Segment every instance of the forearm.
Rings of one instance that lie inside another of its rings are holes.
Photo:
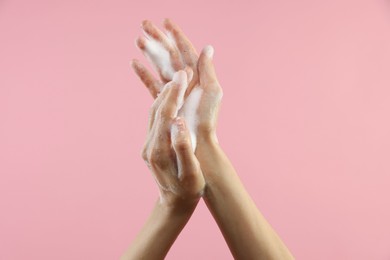
[[[181,208],[175,207],[168,207],[158,200],[150,216],[140,232],[127,250],[120,259],[123,260],[133,260],[137,259],[153,260],[164,259],[170,248],[190,218],[196,206],[196,204],[190,207]]]
[[[294,259],[289,251],[257,208],[250,196],[245,189],[229,160],[216,142],[207,142],[207,145],[198,145],[197,156],[201,165],[207,184],[207,188],[204,195],[204,199],[209,209],[213,215],[224,236],[227,243],[235,259]]]

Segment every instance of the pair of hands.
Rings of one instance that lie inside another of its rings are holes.
[[[137,60],[133,60],[132,65],[135,72],[147,88],[155,100],[150,110],[148,132],[146,141],[142,152],[142,156],[153,174],[160,190],[160,202],[169,206],[183,208],[195,206],[202,195],[205,185],[205,180],[201,170],[201,166],[195,154],[196,147],[211,142],[217,142],[216,130],[218,111],[222,96],[222,90],[216,76],[212,60],[214,49],[210,46],[206,46],[199,56],[191,43],[178,26],[166,18],[163,23],[165,33],[158,29],[154,24],[147,20],[142,22],[142,29],[145,35],[138,38],[136,44],[159,74],[160,80],[156,79],[148,69]]]
[[[235,259],[268,259],[295,259],[261,213],[241,182],[232,164],[218,144],[216,133],[217,116],[222,96],[222,90],[217,79],[212,61],[213,49],[210,45],[205,47],[199,56],[191,43],[177,25],[166,19],[164,23],[165,34],[149,21],[143,21],[142,26],[145,36],[138,38],[136,44],[149,60],[159,74],[159,81],[139,61],[133,60],[132,67],[155,99],[150,111],[148,132],[142,155],[153,174],[160,190],[160,197],[145,225],[121,259],[164,259],[173,243],[190,218],[202,194],[205,202],[218,225]],[[207,181],[207,190],[204,189]]]

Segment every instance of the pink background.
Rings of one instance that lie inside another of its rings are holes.
[[[179,0],[157,1],[114,1],[108,0],[68,1],[36,0],[32,1],[2,0],[0,4],[0,260],[43,259],[73,260],[96,259],[118,259],[145,221],[157,196],[157,188],[140,155],[146,132],[147,114],[152,99],[129,68],[129,60],[134,57],[145,60],[134,45],[135,38],[141,34],[140,23],[145,17],[160,25],[163,17],[170,17],[180,25],[199,50],[206,44],[214,44],[216,69],[225,93],[219,121],[219,139],[258,206],[298,259],[390,259],[390,69],[390,6],[384,1],[335,0],[267,1],[196,1],[185,3]],[[169,253],[168,259],[233,259],[203,201]]]

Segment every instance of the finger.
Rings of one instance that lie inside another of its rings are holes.
[[[199,58],[198,67],[198,72],[200,80],[201,87],[203,88],[214,87],[219,86],[219,85],[212,60],[214,52],[213,46],[209,45],[203,49]]]
[[[159,42],[167,49],[169,49],[173,47],[172,43],[170,41],[166,35],[154,25],[151,21],[147,20],[144,20],[142,23],[142,29],[145,34],[149,39],[151,38]]]
[[[187,79],[188,85],[185,95],[184,93],[184,98],[188,97],[192,90],[198,82],[197,77],[197,70],[194,71],[191,67],[187,66],[186,67],[185,69],[184,69],[187,74]]]
[[[138,60],[134,59],[131,64],[133,69],[134,70],[136,74],[147,88],[154,99],[156,98],[161,89],[162,85],[162,83],[156,79],[155,78],[146,68],[145,66],[141,64]]]
[[[201,54],[200,55],[198,64],[198,68],[200,87],[202,89],[208,93],[212,93],[218,95],[222,95],[222,90],[217,78],[217,77],[212,59],[213,58],[214,50],[212,46],[208,45],[203,49]]]
[[[186,72],[187,76],[187,82],[191,82],[193,78],[194,73],[191,67],[187,66],[186,66],[184,70]]]
[[[165,151],[163,154],[164,156],[168,156],[168,152],[171,146],[169,140],[170,142],[170,127],[172,119],[177,116],[178,111],[178,107],[182,106],[185,91],[187,86],[187,74],[183,71],[178,71],[173,75],[173,80],[165,85],[163,91],[161,95],[165,95],[161,98],[159,97],[157,101],[161,100],[161,103],[158,108],[154,115],[150,115],[153,119],[153,124],[151,131],[151,137],[153,145],[155,151]],[[155,163],[151,162],[152,166],[153,164],[158,165],[160,169],[164,168],[160,163],[164,161],[162,155],[158,156],[152,156],[150,157],[158,159]]]
[[[195,156],[191,143],[189,131],[183,118],[177,117],[172,121],[171,132],[171,139],[172,145],[176,154],[178,169],[178,177],[185,185],[189,185],[194,190],[199,191],[204,185],[204,179],[201,173],[199,163]]]
[[[183,70],[175,73],[173,80],[164,85],[161,92],[153,103],[149,113],[149,125],[148,129],[151,130],[158,116],[158,112],[163,115],[165,122],[167,117],[172,118],[177,115],[178,110],[181,108],[184,102],[184,93],[186,89],[187,85],[186,77],[183,73]]]
[[[187,74],[183,71],[177,71],[174,75],[172,82],[167,84],[170,88],[169,92],[165,98],[162,102],[159,108],[159,113],[155,116],[160,116],[160,120],[164,122],[170,122],[173,118],[177,116],[178,111],[182,106],[184,102],[184,94],[188,85],[187,80]]]
[[[168,51],[158,42],[154,40],[147,36],[148,37],[141,36],[136,39],[136,46],[140,49],[142,53],[147,59],[153,67],[156,72],[160,75],[161,80],[165,83],[169,82],[172,78],[175,71],[171,64],[170,55]]]
[[[164,27],[168,33],[168,36],[172,37],[181,54],[183,58],[185,63],[189,66],[194,69],[196,69],[196,65],[198,60],[198,55],[196,50],[192,44],[186,36],[178,26],[169,19],[167,18],[168,19],[164,19],[163,24]]]
[[[142,37],[138,37],[135,42],[136,46],[143,52],[146,51],[146,38],[141,36]]]
[[[184,94],[184,100],[187,97],[195,84],[192,84],[195,82],[191,81],[194,79],[194,70],[192,70],[192,68],[188,66],[186,66],[184,70],[186,72],[187,76],[188,87],[187,88],[185,93]]]
[[[158,95],[151,107],[149,113],[149,121],[148,128],[149,132],[152,131],[152,128],[154,124],[156,117],[157,110],[158,110],[161,105],[161,104],[165,99],[168,94],[170,89],[170,85],[173,83],[171,81],[163,86],[161,91]]]
[[[185,97],[187,97],[191,91],[198,82],[198,72],[197,70],[198,54],[191,42],[186,36],[180,28],[180,27],[167,18],[163,21],[163,25],[169,38],[172,38],[180,52],[185,64],[193,69],[193,77],[191,81],[188,81],[189,83]]]
[[[175,72],[184,68],[184,64],[178,49],[177,49],[175,44],[161,31],[151,22],[147,20],[142,22],[142,28],[146,36],[147,36],[145,48],[146,52],[152,56],[157,54],[155,52],[156,47],[162,47],[168,55],[166,57],[162,57],[167,61],[164,61],[170,64]],[[168,75],[160,74],[166,80],[171,80],[173,77],[165,77]],[[157,60],[153,59],[152,62],[157,62]],[[160,63],[156,63],[156,65],[161,65]],[[162,53],[160,53],[160,60]]]

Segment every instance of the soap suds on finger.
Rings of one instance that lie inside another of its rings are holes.
[[[201,98],[204,90],[198,85],[196,84],[188,96],[184,101],[184,95],[189,83],[187,77],[181,77],[186,73],[178,74],[172,65],[172,63],[169,51],[164,47],[162,43],[156,40],[143,30],[145,37],[145,46],[144,53],[146,57],[158,72],[159,70],[161,74],[166,80],[172,80],[176,82],[176,84],[181,84],[181,87],[177,102],[177,112],[174,116],[179,116],[185,119],[190,134],[193,152],[195,151],[197,144],[197,129],[199,121],[197,114]],[[178,48],[176,42],[172,34],[168,31],[166,34],[168,39],[168,43],[174,48]],[[206,55],[212,56],[213,50],[211,46],[207,51]],[[166,87],[170,87],[170,85],[162,86],[161,92]],[[184,58],[180,55],[181,59]]]
[[[170,31],[166,31],[165,33],[167,36],[168,40],[172,47],[173,46],[177,48],[177,46],[176,41],[174,37]]]
[[[179,112],[179,116],[183,117],[187,123],[187,127],[190,133],[191,140],[193,151],[195,151],[197,144],[197,129],[199,121],[198,119],[197,112],[200,102],[203,91],[203,89],[201,89],[198,85],[194,87],[189,95],[186,99],[183,106],[180,110]]]
[[[169,51],[159,42],[151,37],[147,37],[145,41],[145,55],[149,60],[155,68],[156,70],[161,72],[162,75],[165,79],[170,80],[172,79],[175,72],[175,71],[171,63],[171,60]]]
[[[177,116],[178,112],[182,107],[184,102],[184,96],[188,86],[187,78],[187,74],[183,71],[178,71],[180,72],[176,72],[173,77],[173,82],[174,82],[179,85],[180,85],[180,89],[177,97],[177,101],[176,106],[177,104],[177,109],[175,114],[175,118]]]

